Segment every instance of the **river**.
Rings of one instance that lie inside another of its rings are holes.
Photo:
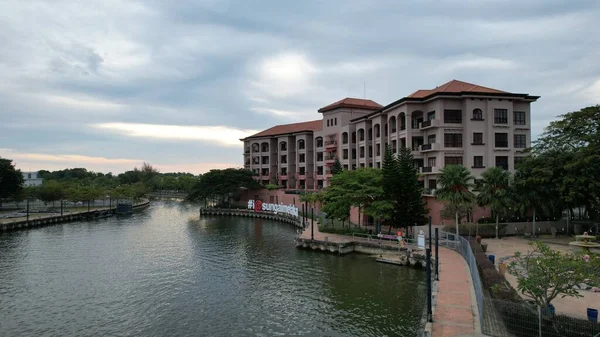
[[[334,336],[415,336],[420,329],[425,299],[425,279],[423,270],[376,263],[367,256],[355,254],[340,256],[296,249],[293,240],[296,229],[290,225],[270,221],[230,217],[198,218],[198,206],[172,201],[154,201],[148,209],[128,217],[60,224],[48,227],[0,234],[0,336]]]

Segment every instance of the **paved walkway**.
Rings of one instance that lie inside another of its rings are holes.
[[[439,247],[440,272],[436,304],[433,317],[432,336],[437,337],[466,336],[477,336],[475,326],[475,316],[477,312],[476,301],[469,269],[463,258],[455,251],[445,248]]]

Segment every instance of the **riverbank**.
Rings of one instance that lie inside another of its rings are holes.
[[[227,216],[244,217],[255,218],[278,221],[290,224],[303,229],[303,226],[299,218],[290,216],[283,214],[279,214],[272,212],[254,212],[253,210],[237,209],[204,208],[200,208],[200,216]]]
[[[83,220],[90,220],[113,216],[116,210],[116,207],[110,208],[99,208],[88,211],[70,212],[62,215],[58,214],[45,215],[35,214],[30,214],[29,221],[25,217],[4,219],[0,220],[0,231],[4,232],[32,228],[49,226],[60,223]],[[144,209],[149,206],[150,202],[149,200],[144,200],[144,201],[133,206],[133,211]]]

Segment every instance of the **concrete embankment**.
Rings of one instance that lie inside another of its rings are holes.
[[[104,209],[99,209],[87,211],[76,212],[54,215],[54,214],[46,216],[31,218],[29,220],[20,218],[7,221],[0,223],[0,231],[9,231],[48,226],[61,223],[84,220],[92,220],[111,216],[115,214],[115,208],[106,208]],[[133,206],[133,211],[141,210],[149,206],[150,202],[148,200]]]
[[[296,217],[289,216],[284,214],[277,214],[269,212],[254,212],[253,210],[235,209],[202,208],[200,210],[200,216],[228,216],[245,217],[279,221],[290,224],[300,228],[303,228],[301,221]]]

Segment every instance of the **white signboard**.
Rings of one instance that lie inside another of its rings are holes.
[[[417,242],[418,244],[418,248],[420,249],[424,249],[425,247],[425,237],[424,233],[419,233],[417,237],[418,238]]]
[[[298,217],[298,208],[293,205],[276,204],[268,203],[261,203],[261,211],[269,211],[277,213],[282,213]],[[255,209],[255,200],[248,200],[248,209]]]

